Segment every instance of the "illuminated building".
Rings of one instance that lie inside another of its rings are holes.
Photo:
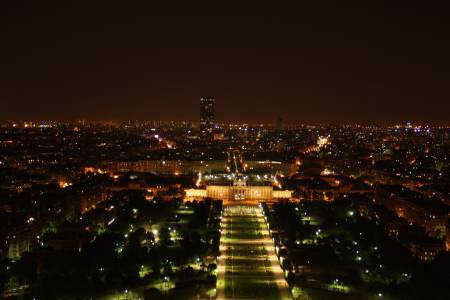
[[[271,182],[262,180],[262,181],[251,180],[247,181],[244,176],[239,176],[230,180],[222,181],[212,181],[203,189],[189,189],[185,190],[186,194],[186,200],[189,200],[199,198],[211,198],[234,202],[243,201],[259,201],[261,200],[270,201],[278,199],[291,199],[292,195],[292,191],[286,190],[274,190]]]
[[[201,98],[200,99],[200,128],[202,136],[211,136],[213,132],[215,121],[215,99],[212,97],[203,97]]]
[[[142,160],[138,161],[123,161],[111,163],[110,170],[114,172],[136,172],[160,174],[169,175],[186,174],[209,173],[217,171],[222,171],[225,167],[225,161],[188,161],[166,160]]]
[[[376,194],[376,203],[382,204],[390,210],[394,212],[397,216],[406,220],[412,224],[416,224],[424,228],[425,232],[432,237],[436,237],[440,239],[446,236],[447,232],[447,226],[449,210],[447,206],[435,198],[424,197],[424,196],[418,193],[404,189],[402,186],[383,186],[383,188],[379,187]]]

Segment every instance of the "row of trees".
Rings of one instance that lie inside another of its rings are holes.
[[[344,201],[337,201],[333,203],[319,202],[311,202],[299,204],[285,203],[277,203],[272,207],[264,206],[265,213],[274,234],[275,240],[280,250],[279,255],[284,257],[283,262],[283,268],[289,272],[288,281],[293,286],[311,286],[329,288],[338,287],[349,287],[346,291],[351,290],[358,291],[364,294],[373,294],[381,291],[395,297],[413,299],[420,299],[426,294],[436,296],[432,299],[441,299],[444,291],[448,289],[449,277],[444,275],[449,266],[449,253],[443,253],[431,264],[422,263],[411,255],[409,251],[393,238],[388,237],[383,229],[379,225],[360,216],[353,201],[348,199]],[[320,283],[311,285],[307,279],[312,276]],[[309,222],[314,218],[314,226]]]
[[[198,202],[184,204],[178,199],[163,201],[156,198],[149,203],[140,192],[125,191],[99,205],[96,209],[75,222],[57,225],[54,230],[47,233],[44,241],[46,242],[65,232],[65,228],[78,228],[87,233],[87,243],[82,247],[71,250],[59,250],[46,245],[22,256],[18,262],[3,261],[0,273],[0,286],[7,289],[8,285],[26,286],[33,297],[47,299],[77,299],[96,296],[133,289],[142,286],[169,280],[181,289],[186,281],[193,281],[203,291],[215,285],[215,277],[210,275],[215,268],[214,264],[205,265],[205,257],[218,251],[214,238],[218,231],[213,230],[221,210],[221,203],[212,201]],[[180,216],[176,213],[181,208],[194,213]],[[151,230],[152,226],[156,226],[160,229],[156,234]],[[179,239],[173,240],[175,228]],[[104,230],[92,230],[100,226]]]

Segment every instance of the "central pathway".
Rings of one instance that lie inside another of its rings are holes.
[[[219,259],[218,272],[217,299],[269,299],[273,300],[280,299],[291,299],[287,284],[275,253],[274,247],[265,223],[261,209],[257,206],[225,206],[222,220],[222,234],[220,246],[221,256]]]

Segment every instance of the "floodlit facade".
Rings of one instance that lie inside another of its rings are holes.
[[[220,184],[214,183],[207,185],[205,189],[189,189],[185,190],[186,194],[186,200],[192,200],[202,198],[207,198],[220,199],[226,201],[235,201],[258,200],[266,200],[270,201],[276,199],[290,199],[292,196],[292,191],[286,190],[274,190],[273,185],[255,185],[254,183],[248,184],[245,180],[237,179],[231,182],[225,182]]]
[[[187,199],[188,198],[206,198],[207,196],[207,191],[204,189],[186,189],[185,191]]]

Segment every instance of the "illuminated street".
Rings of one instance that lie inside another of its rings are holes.
[[[224,209],[222,221],[222,236],[220,245],[221,255],[219,262],[218,285],[218,295],[217,299],[291,299],[286,281],[274,250],[274,247],[265,224],[261,209],[257,206],[229,206]]]

